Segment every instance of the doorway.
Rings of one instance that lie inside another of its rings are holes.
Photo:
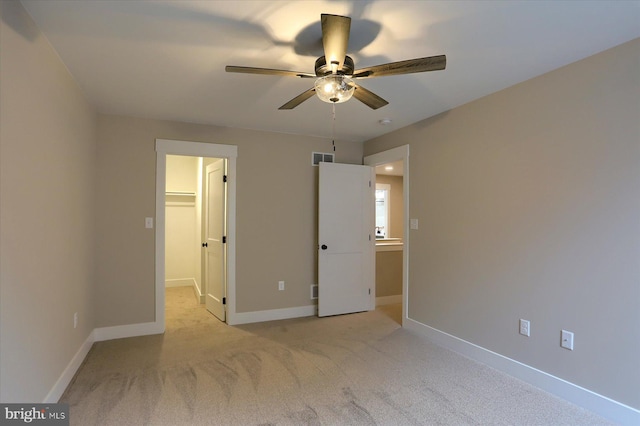
[[[226,322],[233,325],[236,313],[235,296],[236,292],[235,283],[235,260],[236,184],[236,167],[237,147],[232,145],[210,144],[197,142],[156,139],[156,197],[155,268],[155,315],[154,328],[160,332],[165,332],[165,302],[166,238],[166,219],[165,204],[167,188],[167,155],[219,158],[226,159],[227,174],[226,239],[226,280],[227,284],[226,293]]]
[[[222,321],[225,321],[226,276],[226,179],[226,159],[209,158],[190,156],[166,155],[165,252],[165,273],[166,287],[190,287],[199,304],[206,303],[206,309]]]
[[[364,164],[376,167],[382,173],[393,175],[393,171],[383,169],[388,166],[396,168],[395,174],[399,173],[398,168],[402,170],[401,186],[398,186],[398,177],[382,178],[387,189],[391,188],[391,192],[386,194],[387,200],[387,205],[381,205],[380,215],[384,217],[384,212],[392,203],[393,187],[400,188],[402,195],[401,201],[396,200],[396,205],[399,201],[403,207],[396,213],[395,221],[392,213],[386,213],[387,222],[377,225],[381,232],[376,231],[377,236],[376,253],[376,265],[381,255],[386,258],[380,261],[389,262],[386,267],[399,269],[401,274],[401,295],[389,294],[388,297],[381,296],[376,292],[378,304],[395,303],[399,301],[402,305],[401,322],[403,326],[408,317],[408,303],[409,297],[408,284],[409,280],[408,271],[409,245],[409,144],[364,157]],[[398,291],[391,288],[381,291],[382,295],[386,291],[393,293]],[[395,274],[391,272],[391,280]],[[401,251],[397,250],[401,246]],[[395,195],[397,196],[398,188]]]

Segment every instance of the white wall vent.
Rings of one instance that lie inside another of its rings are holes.
[[[316,284],[312,284],[311,287],[311,299],[318,299],[318,285]]]
[[[333,163],[335,154],[334,153],[330,153],[312,152],[312,164],[313,166],[317,166],[320,162],[326,162]]]

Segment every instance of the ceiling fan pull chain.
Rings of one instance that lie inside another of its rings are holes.
[[[335,110],[335,103],[333,103],[332,106],[332,141],[333,149],[334,153],[336,151],[335,140],[335,121],[336,117]]]

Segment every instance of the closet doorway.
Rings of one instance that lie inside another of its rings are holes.
[[[235,316],[235,210],[236,195],[235,182],[237,146],[160,139],[156,139],[157,158],[156,179],[156,276],[155,284],[156,308],[154,327],[163,333],[165,327],[165,291],[167,286],[190,286],[201,303],[211,298],[219,300],[221,313],[212,312],[223,321],[233,325]],[[225,203],[208,203],[218,206],[212,214],[218,220],[222,219],[222,224],[206,235],[208,214],[206,201],[208,178],[215,180],[218,172],[223,184],[214,193],[224,196]],[[218,277],[217,285],[207,285],[207,260],[216,259],[221,262],[213,272],[213,278]],[[212,238],[221,242],[223,249],[213,253],[205,249]],[[216,172],[208,177],[206,171],[208,164],[218,163]],[[174,166],[183,170],[174,175]],[[183,246],[173,247],[175,241]],[[195,174],[188,171],[195,169]]]
[[[165,287],[191,287],[199,303],[206,303],[207,309],[219,319],[225,322],[226,276],[226,159],[175,155],[166,156],[165,234]]]

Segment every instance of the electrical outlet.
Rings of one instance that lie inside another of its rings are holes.
[[[278,290],[281,291],[285,290],[285,282],[283,281],[279,281],[278,284]]]
[[[562,330],[561,333],[561,347],[565,348],[569,350],[573,350],[574,334],[573,332]]]
[[[520,319],[520,324],[519,322],[520,328],[520,334],[521,334],[528,337],[530,336],[530,321],[524,319]]]
[[[74,329],[77,328],[78,322],[78,314],[79,313],[75,312],[73,318]]]

